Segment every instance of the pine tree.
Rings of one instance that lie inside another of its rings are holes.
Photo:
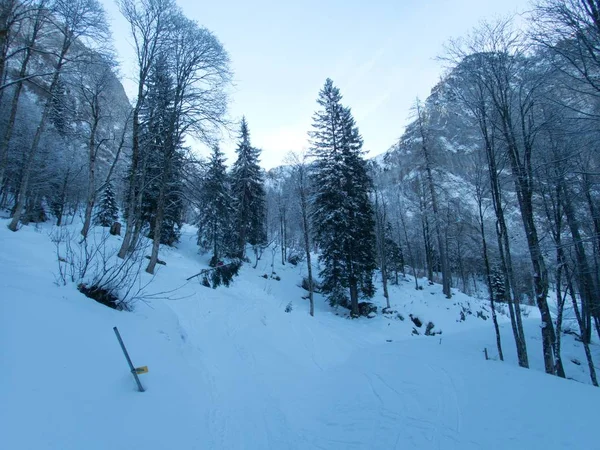
[[[491,279],[491,287],[495,302],[496,301],[502,302],[505,298],[506,286],[504,281],[504,277],[500,268],[496,266],[492,268]]]
[[[312,150],[316,158],[312,179],[315,189],[312,218],[316,241],[320,249],[320,258],[323,268],[320,274],[324,291],[332,305],[350,306],[353,316],[358,316],[358,297],[371,298],[375,291],[371,276],[376,268],[375,253],[374,214],[368,195],[372,185],[362,153],[362,139],[356,126],[350,110],[342,105],[340,92],[328,78],[319,94],[318,103],[322,108],[313,116],[313,129],[310,133]]]
[[[201,195],[202,203],[199,219],[198,243],[206,249],[212,249],[213,253],[212,261],[215,266],[223,256],[228,256],[233,247],[230,236],[232,231],[231,221],[233,214],[233,199],[231,195],[228,176],[226,172],[225,158],[223,153],[216,144],[213,149],[206,174],[203,182]]]
[[[111,183],[109,182],[106,187],[100,200],[97,213],[95,219],[95,223],[101,226],[106,227],[111,226],[114,222],[118,220],[118,212],[119,212],[114,192]]]
[[[260,150],[252,147],[247,123],[245,117],[241,121],[240,134],[240,141],[236,150],[238,156],[231,171],[232,193],[234,199],[235,213],[235,235],[237,239],[237,252],[239,257],[244,257],[246,242],[256,247],[266,242],[265,221],[265,193],[263,173],[259,165]]]
[[[183,169],[183,151],[175,133],[173,121],[174,108],[173,99],[174,91],[173,80],[167,56],[162,54],[152,68],[149,78],[146,103],[141,113],[143,120],[141,146],[144,157],[144,190],[142,206],[142,220],[148,227],[148,236],[153,237],[155,229],[159,199],[164,202],[162,214],[160,244],[172,245],[179,240],[184,205],[181,196],[183,185],[181,173]],[[160,199],[161,189],[165,198]]]

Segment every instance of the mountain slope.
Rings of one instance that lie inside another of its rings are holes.
[[[160,255],[165,261],[150,289],[155,292],[178,290],[137,305],[133,313],[113,311],[83,296],[73,286],[59,287],[54,284],[55,251],[46,228],[25,227],[17,234],[9,233],[3,220],[0,227],[0,354],[5,370],[0,371],[0,447],[14,449],[122,449],[136,447],[151,449],[367,449],[594,448],[595,433],[588,425],[597,403],[598,390],[586,385],[515,367],[507,320],[502,320],[507,362],[484,361],[482,351],[485,346],[494,355],[492,323],[474,317],[478,311],[485,315],[485,304],[457,292],[451,301],[443,299],[438,284],[417,292],[409,279],[391,290],[392,305],[398,314],[351,320],[329,307],[318,295],[316,317],[310,318],[299,282],[303,267],[274,265],[281,281],[260,276],[271,273],[272,254],[267,250],[256,270],[246,264],[231,288],[208,289],[186,278],[206,267],[206,258],[197,255],[193,228],[185,228],[179,249],[165,249]],[[111,327],[119,327],[135,365],[148,365],[150,373],[140,376],[147,392],[138,393]],[[536,316],[532,311],[529,322],[531,363],[541,370]],[[410,320],[409,313],[425,322],[432,321],[441,335],[427,336]],[[583,360],[581,349],[565,335],[565,352]],[[460,321],[460,311],[472,311],[464,321]],[[290,301],[292,313],[283,312]],[[573,375],[576,364],[566,368]],[[413,327],[422,335],[412,336]]]

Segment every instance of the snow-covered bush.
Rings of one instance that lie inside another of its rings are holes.
[[[119,310],[132,310],[134,304],[138,299],[143,299],[145,289],[151,280],[144,283],[140,278],[147,242],[142,240],[122,259],[117,257],[118,249],[107,230],[90,234],[87,239],[83,239],[75,229],[67,227],[56,227],[51,236],[56,248],[58,267],[57,282],[63,285],[74,283],[80,292],[100,303]]]

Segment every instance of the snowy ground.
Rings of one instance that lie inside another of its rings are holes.
[[[56,286],[56,251],[49,237],[50,227],[25,227],[15,235],[6,229],[6,220],[0,220],[0,446],[4,449],[382,449],[534,449],[599,448],[592,423],[600,391],[589,386],[583,351],[570,336],[564,336],[563,352],[568,376],[579,382],[543,375],[538,315],[532,311],[526,322],[532,370],[517,368],[508,320],[501,319],[506,362],[484,361],[483,348],[496,357],[492,320],[477,318],[477,310],[486,315],[485,304],[459,293],[447,301],[436,284],[417,292],[411,279],[391,289],[392,306],[405,320],[395,315],[351,320],[327,306],[322,297],[317,297],[316,317],[311,318],[299,284],[304,268],[274,264],[281,281],[260,276],[271,273],[271,252],[266,252],[256,270],[247,264],[231,287],[214,290],[184,280],[205,267],[206,258],[197,254],[193,228],[186,228],[179,248],[160,251],[167,265],[161,267],[149,290],[157,292],[176,290],[165,298],[137,304],[134,312],[116,312],[85,297],[72,286]],[[147,392],[138,393],[111,327],[117,325],[136,365],[147,365],[150,373],[140,376]],[[415,337],[409,314],[434,323],[441,335],[423,336],[425,324]],[[471,310],[464,321],[459,321],[462,308]],[[283,311],[291,300],[292,313]]]

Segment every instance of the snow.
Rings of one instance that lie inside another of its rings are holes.
[[[477,311],[489,316],[485,303],[456,292],[451,301],[444,298],[437,284],[416,292],[412,278],[389,288],[393,314],[352,320],[332,308],[317,294],[315,318],[310,317],[300,282],[306,268],[278,264],[279,254],[266,251],[256,269],[247,263],[230,288],[211,289],[184,280],[204,268],[209,257],[197,254],[194,229],[186,226],[178,249],[160,249],[164,261],[149,289],[154,292],[172,292],[136,305],[134,312],[116,312],[85,297],[72,285],[56,286],[56,256],[50,226],[28,226],[14,234],[6,229],[7,220],[0,220],[0,413],[0,448],[5,449],[328,449],[559,449],[596,447],[595,429],[589,426],[596,410],[598,391],[589,384],[585,363],[579,366],[570,359],[586,360],[580,345],[569,336],[563,336],[563,353],[567,374],[580,382],[544,375],[538,315],[533,310],[525,321],[532,370],[518,368],[508,320],[500,316],[506,362],[484,360],[483,348],[496,355],[492,321],[477,318]],[[135,366],[147,365],[150,373],[139,376],[147,392],[138,392],[111,327],[118,326]],[[428,321],[435,323],[436,336],[423,336]],[[269,277],[272,261],[281,282]],[[410,314],[424,322],[418,330],[410,318]],[[381,307],[386,305],[380,291],[375,299]],[[463,322],[459,312],[470,311]],[[118,238],[112,238],[111,245],[118,246]],[[291,301],[292,312],[284,312]]]

